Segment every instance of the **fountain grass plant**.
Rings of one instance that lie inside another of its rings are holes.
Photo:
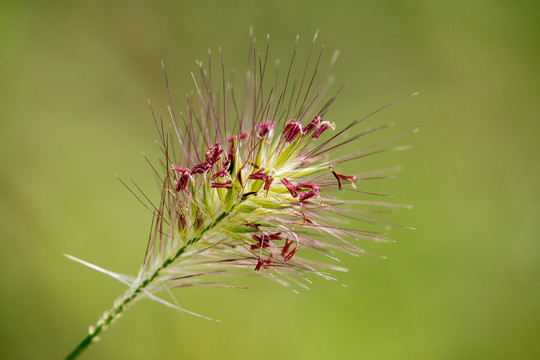
[[[363,182],[389,178],[398,168],[359,171],[355,174],[343,174],[340,168],[342,164],[387,152],[402,150],[407,147],[387,145],[416,131],[411,131],[376,142],[356,147],[351,153],[337,157],[331,155],[336,148],[362,140],[372,134],[388,128],[391,124],[356,130],[368,119],[382,110],[414,94],[404,97],[344,126],[341,119],[327,119],[327,111],[342,89],[328,99],[325,95],[333,81],[329,73],[337,58],[337,51],[330,59],[324,72],[320,72],[323,50],[314,52],[316,34],[299,77],[293,77],[298,43],[297,37],[290,63],[283,79],[279,78],[278,61],[274,78],[268,81],[267,70],[269,42],[261,53],[256,50],[254,37],[250,36],[249,60],[245,76],[243,93],[240,97],[226,77],[221,51],[217,81],[212,65],[210,52],[206,67],[198,61],[199,78],[193,77],[197,91],[187,96],[186,113],[177,113],[173,108],[166,74],[167,92],[169,96],[168,112],[172,121],[171,132],[151,108],[158,135],[162,156],[159,165],[151,165],[161,184],[161,195],[157,202],[150,201],[146,195],[133,194],[153,213],[153,223],[142,266],[136,276],[114,273],[69,255],[67,257],[112,277],[126,285],[127,289],[89,330],[80,344],[66,358],[75,359],[133,304],[145,297],[180,311],[203,317],[179,306],[170,289],[191,286],[235,286],[218,280],[224,275],[231,276],[248,272],[269,278],[294,290],[310,282],[310,274],[334,281],[331,270],[345,270],[334,265],[337,251],[355,255],[367,253],[355,240],[391,241],[383,232],[390,224],[371,215],[383,208],[391,211],[404,206],[376,199],[378,195],[361,190]],[[376,230],[361,230],[343,226],[343,218],[373,226]],[[368,199],[358,200],[342,199],[344,191],[364,194]],[[310,260],[309,255],[313,251],[323,254],[329,259],[329,263]],[[168,293],[173,300],[165,300],[159,293]]]

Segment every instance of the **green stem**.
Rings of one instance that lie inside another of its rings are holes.
[[[95,326],[91,327],[88,334],[66,358],[66,360],[70,360],[77,359],[83,351],[87,349],[92,343],[98,340],[98,336],[104,331],[118,318],[141,293],[144,289],[156,279],[160,273],[170,265],[186,251],[187,247],[199,241],[207,232],[213,228],[231,213],[245,198],[242,198],[227,211],[222,213],[210,224],[201,231],[201,233],[188,241],[178,250],[174,256],[166,259],[158,269],[157,269],[134,289],[129,289],[123,297],[122,302],[104,313],[102,317],[97,322]]]

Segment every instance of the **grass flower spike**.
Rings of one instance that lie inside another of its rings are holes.
[[[227,79],[220,50],[218,76],[213,72],[210,53],[206,66],[197,61],[200,76],[194,78],[196,91],[187,97],[186,113],[176,112],[173,108],[170,94],[168,111],[172,121],[170,133],[160,119],[154,115],[162,157],[159,166],[152,166],[162,185],[161,198],[156,202],[150,202],[146,196],[135,194],[153,214],[153,223],[143,263],[136,276],[117,274],[68,255],[68,257],[114,278],[126,285],[127,289],[102,316],[85,338],[67,358],[74,359],[129,307],[142,298],[154,300],[172,308],[200,316],[180,307],[169,290],[173,288],[196,286],[233,286],[216,280],[223,276],[249,272],[269,278],[294,290],[310,282],[310,274],[334,281],[330,271],[342,269],[333,265],[337,251],[353,254],[366,253],[355,240],[389,241],[382,232],[344,227],[342,219],[349,218],[366,224],[385,227],[390,224],[371,216],[367,210],[357,210],[353,205],[370,205],[392,209],[401,206],[377,200],[339,200],[345,190],[377,197],[361,190],[361,181],[385,178],[395,169],[377,170],[354,174],[342,174],[340,168],[343,163],[389,151],[401,150],[405,147],[385,147],[412,132],[405,133],[374,144],[355,148],[354,152],[334,158],[332,150],[390,126],[385,125],[355,132],[358,126],[371,116],[401,99],[365,117],[344,125],[343,120],[327,117],[327,111],[340,92],[327,99],[325,95],[332,82],[329,72],[337,57],[336,52],[325,67],[321,66],[323,50],[314,52],[316,35],[298,78],[293,77],[298,39],[284,77],[280,79],[277,61],[275,75],[268,79],[268,41],[264,51],[256,52],[255,39],[251,36],[248,66],[245,74],[243,95],[239,97],[237,91]],[[328,263],[309,260],[314,251],[329,257]]]

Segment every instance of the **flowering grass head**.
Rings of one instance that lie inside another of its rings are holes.
[[[405,133],[368,145],[356,146],[351,153],[337,157],[332,154],[337,149],[390,126],[386,125],[356,131],[360,124],[392,103],[363,118],[348,123],[326,114],[341,89],[329,99],[326,94],[332,82],[328,74],[338,56],[336,51],[322,72],[323,49],[314,51],[316,35],[298,78],[293,76],[298,38],[285,76],[280,79],[277,61],[275,76],[268,80],[268,41],[264,51],[258,52],[255,47],[255,39],[251,38],[248,65],[245,74],[243,94],[239,95],[227,79],[220,50],[219,72],[214,73],[210,52],[207,64],[198,61],[199,76],[194,78],[196,91],[187,96],[186,112],[175,112],[170,96],[168,110],[172,121],[171,132],[166,131],[167,126],[154,115],[162,157],[161,166],[153,166],[162,188],[160,200],[152,203],[146,196],[138,197],[155,216],[143,263],[136,277],[113,273],[75,258],[71,258],[120,280],[129,288],[89,333],[90,342],[128,307],[141,298],[148,298],[183,311],[174,300],[170,302],[157,295],[162,291],[177,287],[198,286],[228,286],[223,282],[216,281],[217,276],[250,273],[270,278],[293,289],[310,281],[310,274],[333,280],[330,270],[341,270],[335,265],[337,252],[356,254],[365,253],[356,240],[390,241],[382,232],[345,227],[344,219],[384,227],[391,224],[371,216],[367,210],[356,209],[359,204],[393,209],[400,206],[375,199],[377,195],[362,191],[364,181],[387,178],[394,169],[365,170],[354,174],[342,170],[344,163],[390,151],[401,150],[405,147],[387,147],[393,142],[409,134]],[[343,199],[343,192],[358,192],[374,199],[355,200]],[[313,251],[325,255],[328,262],[310,260]]]

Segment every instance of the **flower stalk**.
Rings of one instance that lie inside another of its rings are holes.
[[[207,232],[211,230],[231,213],[243,200],[242,198],[239,202],[234,205],[229,211],[225,211],[217,217],[215,221],[206,227],[199,236],[191,239],[175,253],[173,257],[166,259],[153,273],[134,289],[129,289],[120,299],[120,303],[109,310],[104,312],[103,316],[98,320],[95,326],[91,326],[88,334],[81,342],[65,359],[70,360],[78,358],[80,354],[92,344],[92,342],[97,341],[99,335],[109,327],[115,320],[119,318],[128,307],[137,300],[140,294],[144,292],[146,287],[152,283],[160,274],[164,270],[182,256],[189,246],[194,244],[202,238]]]

